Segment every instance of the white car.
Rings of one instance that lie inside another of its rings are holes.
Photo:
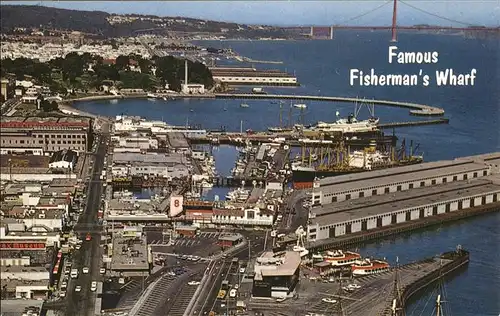
[[[92,281],[91,286],[91,291],[94,291],[92,292],[96,291],[97,287],[97,283],[96,281]]]
[[[75,247],[76,251],[77,250],[81,249],[81,244],[77,244]]]
[[[362,287],[361,286],[357,284],[353,283],[354,284],[350,284],[349,283],[348,288],[354,289],[358,289]]]
[[[192,281],[188,282],[188,285],[198,285],[201,283],[198,281]]]
[[[239,273],[243,273],[241,274],[245,273],[245,268],[240,268]]]
[[[100,270],[100,274],[105,274],[106,270],[105,268],[101,268]]]
[[[82,289],[80,285],[77,285],[75,288],[75,292],[81,292],[81,288]]]
[[[336,300],[329,298],[323,298],[322,301],[327,303],[331,303],[333,304],[337,302]]]
[[[88,274],[89,272],[89,268],[88,267],[84,267],[82,270],[83,275],[84,274]]]

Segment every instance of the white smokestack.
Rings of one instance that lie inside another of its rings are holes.
[[[184,84],[187,85],[188,83],[188,62],[186,58],[185,63],[185,73]]]

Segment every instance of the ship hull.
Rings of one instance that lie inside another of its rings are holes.
[[[315,177],[321,179],[323,178],[363,172],[370,172],[364,169],[358,168],[360,169],[338,170],[323,170],[319,171],[305,170],[292,170],[292,183],[294,189],[305,189],[312,188]],[[397,164],[390,166],[379,166],[371,170],[377,170],[409,165],[421,163],[423,160],[417,160]]]

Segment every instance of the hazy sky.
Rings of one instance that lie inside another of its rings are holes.
[[[121,14],[149,14],[161,16],[179,16],[253,24],[290,25],[331,25],[335,24],[354,25],[368,25],[373,26],[390,24],[392,15],[392,0],[382,1],[376,0],[350,1],[244,1],[231,1],[87,1],[2,1],[3,4],[39,4],[61,8],[81,10],[95,10]],[[448,26],[461,26],[461,22],[475,25],[500,26],[500,0],[399,0],[398,5],[398,22],[402,25],[408,25],[424,23]],[[447,19],[442,19],[420,11],[419,9]],[[385,5],[371,13],[368,12],[380,6],[385,3]],[[365,13],[369,14],[356,19],[352,19]]]

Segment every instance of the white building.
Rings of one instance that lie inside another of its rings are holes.
[[[228,224],[231,225],[237,225],[260,226],[272,226],[274,219],[274,211],[267,209],[262,209],[255,207],[257,208],[247,209],[242,208],[240,209],[214,209],[211,221],[213,224],[222,225]]]
[[[500,198],[500,175],[496,175],[477,179],[452,182],[444,184],[381,195],[366,197],[314,207],[310,211],[308,230],[308,241],[316,241],[374,229],[415,220],[420,220],[440,214],[465,210],[474,207],[498,202]]]
[[[70,150],[61,150],[63,151],[58,151],[53,154],[49,162],[49,169],[68,170],[73,171],[74,168],[76,164],[78,157],[78,153],[74,151]]]
[[[193,84],[182,84],[181,87],[182,93],[187,94],[204,94],[205,92],[205,86],[202,84],[197,84],[191,83]]]

